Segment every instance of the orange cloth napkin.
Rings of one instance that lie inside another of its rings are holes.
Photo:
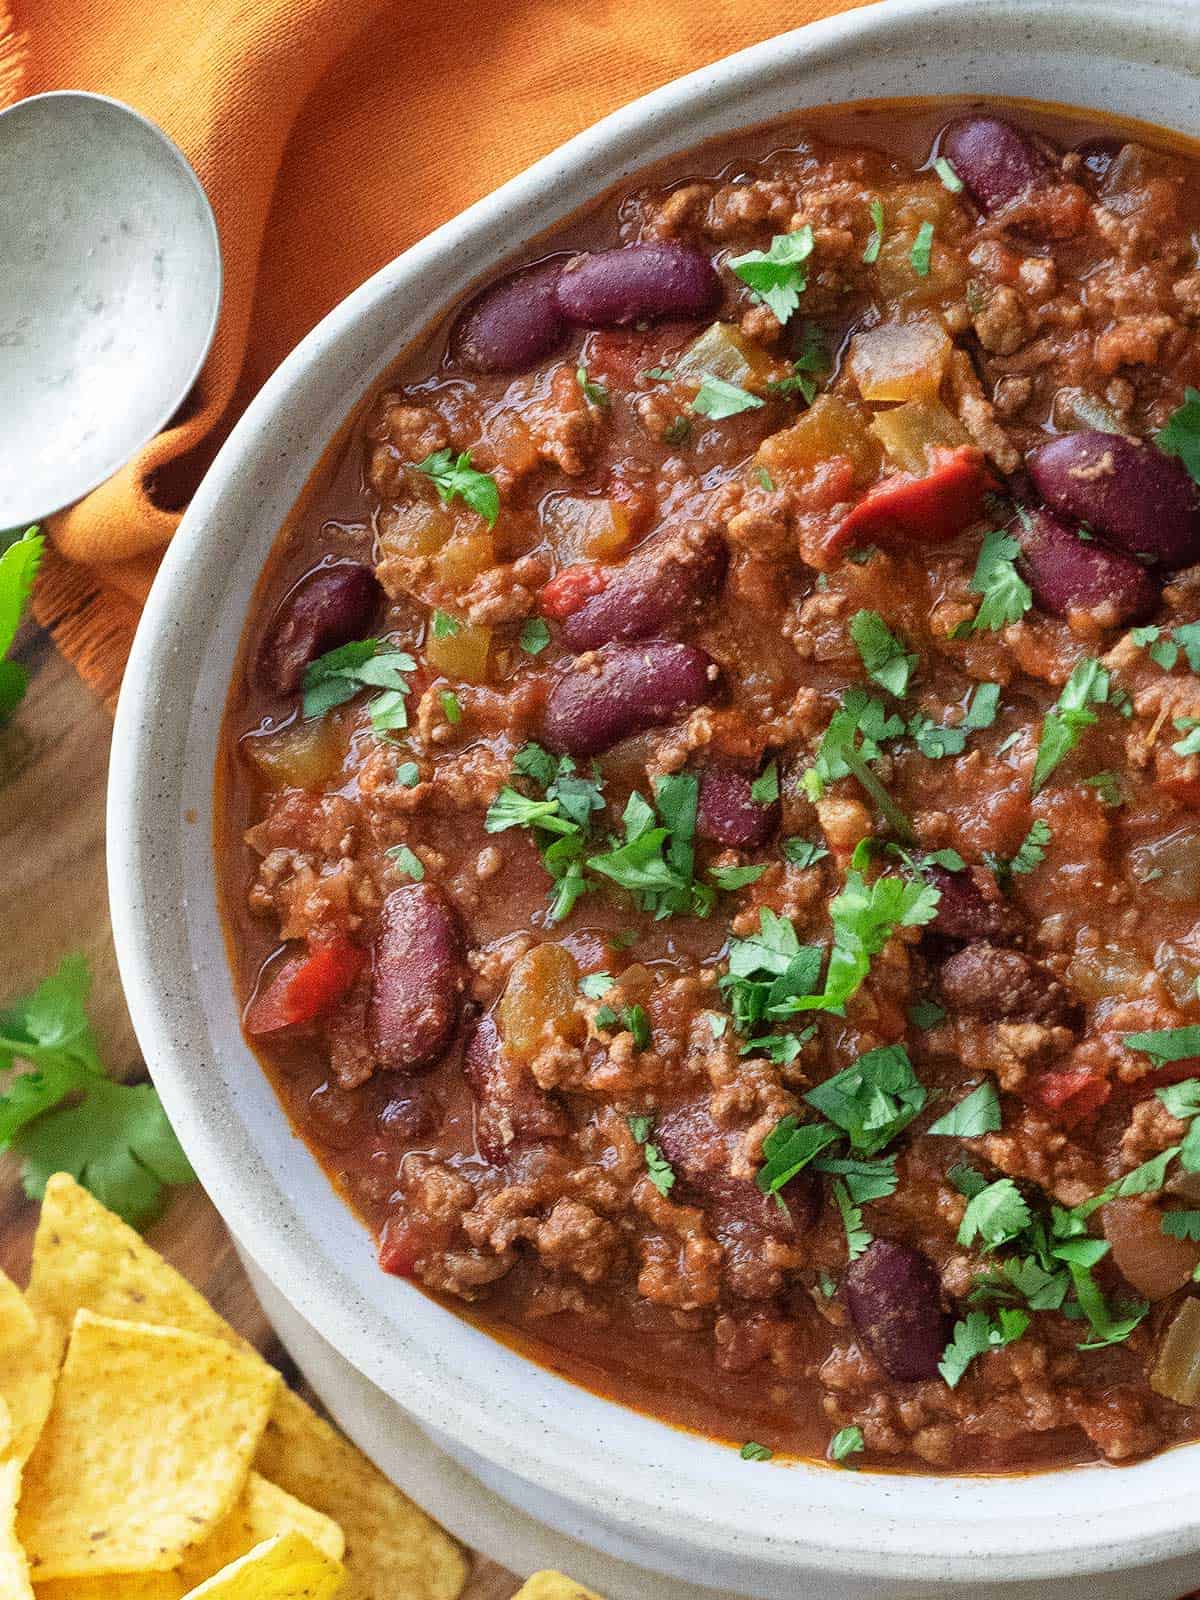
[[[215,342],[196,389],[174,421],[110,481],[51,522],[52,545],[35,600],[38,615],[99,694],[114,699],[148,585],[188,498],[241,410],[290,349],[333,305],[390,258],[571,135],[637,95],[740,47],[867,0],[786,0],[781,8],[734,0],[293,0],[19,0],[0,0],[0,108],[23,96],[66,86],[102,92],[129,103],[162,125],[191,158],[214,206],[225,257],[225,295]]]

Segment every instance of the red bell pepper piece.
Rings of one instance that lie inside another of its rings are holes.
[[[1111,1093],[1111,1085],[1108,1080],[1097,1076],[1086,1067],[1043,1073],[1030,1087],[1029,1098],[1052,1115],[1054,1121],[1064,1127],[1071,1127],[1096,1111],[1107,1102]]]
[[[541,589],[539,596],[540,609],[544,615],[560,623],[576,611],[591,597],[603,591],[607,584],[607,574],[601,565],[581,563],[567,567]]]
[[[873,487],[840,523],[829,542],[835,551],[852,544],[941,543],[953,538],[978,517],[984,492],[995,485],[980,452],[975,446],[934,447],[929,450],[931,469],[923,478],[904,472],[887,477]]]
[[[273,974],[266,989],[253,1000],[245,1025],[250,1033],[258,1035],[309,1022],[330,1009],[355,982],[366,961],[366,952],[340,934],[307,955],[288,958]]]

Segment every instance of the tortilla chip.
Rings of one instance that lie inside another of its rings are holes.
[[[240,1493],[278,1387],[278,1374],[222,1341],[183,1331],[99,1317],[85,1310],[77,1314],[50,1416],[27,1468],[18,1521],[20,1538],[37,1579],[170,1570],[229,1513]]]
[[[0,1463],[0,1594],[7,1600],[34,1600],[26,1555],[16,1535],[17,1505],[21,1490],[21,1463],[14,1457]]]
[[[556,1571],[545,1570],[532,1575],[512,1600],[603,1600],[598,1595]]]
[[[256,1470],[300,1500],[339,1522],[345,1534],[346,1600],[455,1600],[466,1582],[468,1564],[458,1546],[348,1442],[289,1389],[280,1392],[254,1461]]]
[[[326,1600],[342,1591],[344,1572],[340,1564],[330,1559],[300,1533],[292,1532],[267,1540],[187,1594],[184,1600]]]
[[[17,1286],[0,1270],[0,1398],[5,1402],[12,1433],[1,1454],[10,1453],[20,1462],[27,1460],[37,1442],[50,1408],[58,1365],[57,1330],[37,1318]]]
[[[345,1600],[455,1600],[467,1580],[467,1562],[456,1543],[290,1389],[281,1387],[254,1465],[262,1476],[341,1525],[347,1539]],[[178,1327],[227,1340],[248,1353],[254,1350],[210,1307],[203,1297],[137,1234],[65,1173],[49,1179],[35,1241],[30,1285],[27,1296],[33,1308],[69,1326],[78,1310]]]
[[[269,1538],[292,1531],[303,1533],[320,1551],[331,1559],[340,1562],[344,1553],[345,1541],[342,1531],[336,1522],[304,1504],[252,1470],[241,1495],[233,1510],[203,1543],[188,1553],[178,1571],[187,1588],[197,1585]]]
[[[36,1600],[182,1600],[185,1593],[184,1585],[175,1573],[154,1573],[150,1574],[118,1574],[101,1578],[56,1580],[37,1584],[32,1592]]]

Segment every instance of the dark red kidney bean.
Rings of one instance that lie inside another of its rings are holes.
[[[1154,612],[1160,600],[1159,584],[1135,557],[1095,539],[1083,540],[1077,530],[1044,509],[1029,513],[1028,525],[1014,528],[1022,548],[1021,568],[1039,608],[1062,618],[1075,609],[1101,613],[1107,625],[1141,621]]]
[[[720,530],[690,522],[677,529],[669,530],[639,549],[624,565],[606,570],[604,587],[564,619],[562,629],[566,643],[576,651],[597,648],[612,641],[645,638],[679,628],[722,583],[728,562],[728,549]]]
[[[935,864],[928,871],[928,878],[941,893],[935,917],[929,927],[931,931],[945,938],[965,941],[1003,937],[1013,916],[1001,899],[990,900],[969,870],[954,872]]]
[[[475,1026],[464,1057],[463,1070],[476,1105],[475,1131],[478,1150],[491,1164],[503,1163],[512,1144],[525,1139],[537,1141],[567,1135],[570,1126],[564,1108],[536,1084],[527,1067],[504,1056],[497,1027],[491,1014],[484,1014]]]
[[[1054,512],[1087,524],[1091,530],[1126,551],[1174,569],[1200,560],[1200,491],[1181,462],[1150,443],[1123,435],[1092,431],[1064,435],[1037,447],[1025,459],[1033,484]]]
[[[264,683],[279,696],[293,695],[300,688],[305,666],[318,656],[349,641],[367,636],[383,595],[372,569],[358,563],[345,562],[319,568],[305,577],[282,600],[268,628],[257,657],[257,673]]]
[[[972,116],[953,122],[943,133],[940,147],[981,208],[988,213],[1004,208],[1019,198],[1048,173],[1048,165],[1040,150],[1022,131],[1003,119],[985,116]]]
[[[947,959],[940,968],[939,981],[943,999],[951,1012],[962,1012],[991,1021],[1025,1021],[1078,1029],[1084,1010],[1076,997],[1051,971],[1017,950],[1004,948],[985,941],[973,941]]]
[[[857,1335],[889,1377],[902,1381],[920,1381],[938,1376],[938,1364],[950,1334],[950,1319],[941,1307],[941,1283],[932,1263],[921,1251],[893,1240],[877,1239],[846,1270],[844,1281],[847,1303]]]
[[[484,290],[460,315],[450,337],[450,352],[457,361],[474,371],[507,373],[522,370],[555,351],[565,340],[567,328],[556,298],[556,284],[566,258],[561,257],[520,272]]]
[[[557,304],[567,321],[589,327],[613,327],[670,316],[684,317],[697,315],[713,307],[720,297],[720,281],[710,259],[702,252],[688,245],[671,242],[645,242],[605,251],[576,255],[565,265],[557,284]]]
[[[764,805],[755,801],[751,796],[752,776],[733,768],[712,766],[700,774],[696,828],[699,836],[730,848],[751,849],[765,844],[779,827],[780,805],[778,801]]]
[[[430,1068],[444,1052],[457,1025],[467,976],[460,932],[453,910],[436,890],[422,883],[393,890],[385,901],[375,948],[368,1025],[373,1051],[380,1066],[387,1070],[416,1072]]]
[[[690,645],[652,639],[640,644],[616,644],[581,658],[550,687],[543,716],[542,741],[558,753],[597,755],[630,735],[670,722],[680,713],[702,704],[715,692],[718,670],[708,653]]]
[[[759,1190],[751,1179],[735,1177],[730,1170],[731,1135],[717,1126],[706,1104],[697,1100],[660,1116],[650,1136],[672,1168],[681,1187],[679,1198],[690,1198],[706,1209],[717,1235],[751,1245],[765,1238],[794,1239],[816,1223],[823,1199],[818,1175],[802,1171],[779,1192],[779,1201]]]

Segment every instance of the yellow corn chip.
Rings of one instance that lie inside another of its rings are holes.
[[[467,1564],[459,1546],[290,1389],[281,1386],[254,1465],[262,1476],[341,1525],[346,1537],[346,1600],[456,1600],[466,1580]],[[227,1340],[247,1352],[253,1351],[192,1287],[137,1234],[65,1173],[49,1179],[35,1241],[28,1298],[35,1310],[69,1326],[81,1307],[99,1314],[182,1328]]]
[[[342,1591],[344,1572],[340,1564],[324,1554],[300,1533],[292,1532],[267,1540],[188,1593],[184,1600],[326,1600]]]
[[[278,1377],[262,1363],[216,1339],[174,1329],[120,1321],[82,1310],[77,1314],[50,1416],[27,1468],[18,1521],[19,1535],[37,1579],[169,1570],[177,1566],[188,1546],[205,1537],[229,1512],[240,1493],[278,1386]]]
[[[51,1326],[38,1320],[19,1289],[0,1270],[0,1398],[6,1402],[12,1432],[5,1449],[22,1463],[28,1458],[40,1434],[50,1407],[58,1365],[57,1334]]]
[[[593,1592],[554,1570],[545,1570],[532,1575],[512,1600],[603,1600]]]
[[[181,1600],[185,1593],[184,1585],[175,1573],[109,1575],[101,1578],[52,1580],[35,1585],[32,1593],[36,1600]]]
[[[233,1510],[205,1541],[188,1552],[179,1569],[180,1576],[188,1588],[200,1583],[271,1537],[293,1531],[301,1532],[323,1553],[339,1563],[344,1553],[345,1541],[341,1528],[331,1519],[305,1505],[252,1470]]]
[[[16,1534],[17,1505],[21,1490],[21,1463],[14,1458],[0,1462],[0,1595],[6,1600],[34,1600],[26,1556]]]

